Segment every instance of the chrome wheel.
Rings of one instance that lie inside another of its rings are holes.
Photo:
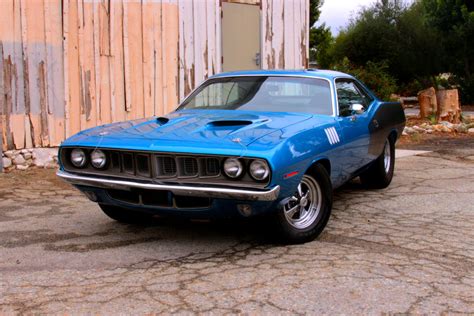
[[[391,160],[392,159],[391,154],[391,150],[389,140],[387,139],[385,143],[384,152],[384,169],[386,174],[388,174],[390,170]]]
[[[315,181],[311,176],[304,175],[302,180],[297,189],[297,192],[292,196],[284,207],[284,214],[287,221],[290,225],[298,229],[305,229],[311,226],[315,222],[321,210],[322,202],[322,196],[321,189],[317,181]]]

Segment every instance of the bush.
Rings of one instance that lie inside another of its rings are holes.
[[[351,64],[348,58],[344,58],[342,63],[335,66],[335,69],[344,72],[351,74],[360,80],[365,84],[382,100],[390,100],[392,95],[397,91],[397,87],[396,80],[388,73],[388,66],[386,62],[381,62],[377,63],[369,61],[366,63],[365,67],[357,67]]]

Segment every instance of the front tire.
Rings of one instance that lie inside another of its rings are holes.
[[[329,219],[332,207],[332,187],[329,176],[325,168],[320,165],[316,165],[308,173],[304,175],[294,195],[285,201],[286,202],[278,211],[276,218],[277,225],[285,242],[294,244],[303,243],[313,240],[318,237],[325,227]]]
[[[393,138],[390,137],[386,139],[383,152],[377,159],[369,168],[369,169],[359,176],[360,177],[362,184],[369,188],[376,189],[381,189],[385,188],[389,186],[392,180],[394,174],[395,158],[395,146]]]
[[[141,212],[135,211],[129,209],[123,208],[116,206],[103,204],[99,204],[100,207],[105,214],[110,218],[121,223],[132,224],[143,224],[148,223],[152,220],[152,215]]]

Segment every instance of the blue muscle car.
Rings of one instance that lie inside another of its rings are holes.
[[[91,200],[98,203],[102,210],[112,219],[129,223],[148,220],[153,215],[185,215],[196,218],[239,215],[244,217],[265,214],[288,242],[298,243],[312,240],[321,233],[328,221],[332,206],[333,189],[358,176],[365,185],[374,188],[385,188],[390,184],[394,171],[394,146],[405,125],[405,116],[400,103],[381,102],[368,88],[352,76],[338,72],[318,70],[283,71],[262,71],[221,73],[207,80],[186,98],[176,110],[168,115],[105,125],[80,132],[66,140],[59,149],[60,167],[58,176],[77,187]]]

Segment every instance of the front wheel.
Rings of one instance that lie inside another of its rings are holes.
[[[324,229],[329,219],[332,207],[332,186],[326,169],[322,165],[317,165],[304,175],[293,196],[285,200],[284,205],[281,207],[276,215],[277,224],[286,242],[293,243],[302,243],[310,241],[316,238]]]
[[[359,176],[360,177],[362,184],[370,188],[378,189],[382,189],[388,187],[392,180],[394,172],[395,158],[395,145],[393,140],[390,137],[386,139],[383,151],[381,155],[377,159],[369,168],[369,169]]]

